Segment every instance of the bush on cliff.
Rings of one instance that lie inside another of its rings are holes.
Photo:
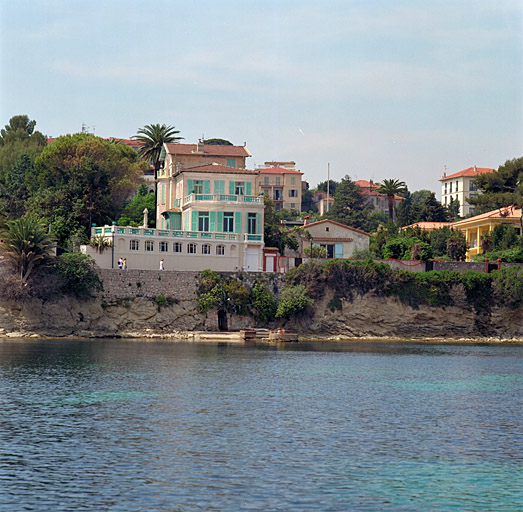
[[[102,283],[95,269],[95,261],[90,257],[80,253],[64,253],[56,259],[55,266],[57,272],[61,277],[63,281],[61,288],[62,292],[84,298],[90,296],[95,292],[102,290]]]
[[[258,279],[251,290],[251,310],[256,320],[262,323],[267,324],[274,320],[277,311],[278,303],[273,293],[269,288],[269,285],[266,279]]]
[[[276,313],[276,318],[287,319],[303,311],[307,308],[313,306],[314,302],[312,299],[307,296],[307,288],[303,285],[298,285],[296,286],[288,286],[284,288],[281,294]]]

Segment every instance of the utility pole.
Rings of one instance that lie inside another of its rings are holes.
[[[327,213],[329,212],[330,208],[330,167],[330,163],[328,163],[328,170],[327,189],[327,200],[326,209]]]

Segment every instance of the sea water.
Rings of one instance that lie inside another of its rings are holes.
[[[522,511],[523,503],[523,345],[461,345],[378,342],[302,343],[277,346],[212,343],[198,344],[140,340],[4,340],[0,341],[0,511],[402,511]]]

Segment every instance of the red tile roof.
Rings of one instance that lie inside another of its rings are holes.
[[[229,156],[234,157],[250,157],[251,155],[245,146],[214,145],[206,144],[208,145],[203,145],[203,153],[197,153],[198,144],[186,144],[166,143],[165,145],[168,153],[175,155],[184,155],[199,154],[205,156],[218,156],[225,157]]]
[[[325,219],[318,221],[307,224],[304,224],[303,227],[306,228],[310,226],[314,226],[329,222],[330,223],[337,225],[342,227],[359,233],[370,237],[371,235],[370,234],[358,229],[344,224],[339,222],[328,219]]]
[[[380,186],[372,181],[360,180],[356,180],[354,183],[361,188],[377,188]]]
[[[429,231],[441,228],[445,226],[449,226],[453,223],[449,222],[438,222],[420,221],[401,228],[403,230],[407,229],[408,228],[414,228],[418,227],[423,230]]]
[[[272,167],[268,168],[261,168],[257,170],[262,174],[296,174],[303,175],[304,173],[300,171],[288,169],[280,167]]]
[[[468,177],[474,177],[480,175],[480,174],[496,172],[496,169],[487,168],[483,168],[471,167],[453,174],[448,176],[444,176],[438,181],[444,181],[455,178],[467,176]]]
[[[181,172],[188,172],[223,173],[246,174],[257,176],[259,173],[255,170],[251,170],[240,168],[229,167],[224,165],[213,162],[213,163],[198,166],[181,168]]]

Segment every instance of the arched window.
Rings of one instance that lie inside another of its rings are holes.
[[[173,247],[173,252],[177,253],[181,253],[182,251],[182,243],[180,242],[174,242]]]
[[[216,250],[216,254],[219,255],[225,255],[225,246],[223,245],[217,245]]]
[[[203,244],[202,247],[202,254],[206,254],[207,255],[211,254],[211,246],[208,244]]]
[[[196,248],[197,248],[196,244],[192,243],[189,243],[187,248],[187,252],[190,254],[196,254]]]

